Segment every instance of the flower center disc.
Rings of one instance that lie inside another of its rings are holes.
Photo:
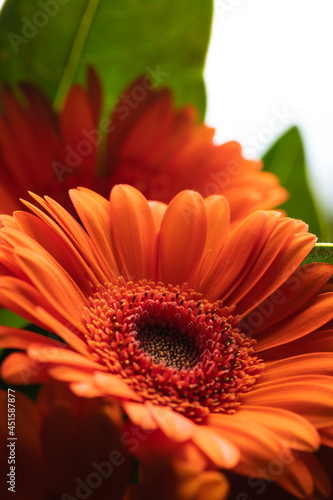
[[[231,311],[219,301],[210,303],[186,286],[176,287],[144,281],[134,284],[119,278],[118,283],[99,286],[94,296],[90,298],[90,308],[86,309],[84,319],[87,329],[87,342],[95,359],[108,367],[111,373],[123,378],[135,392],[153,404],[171,407],[198,422],[211,413],[233,413],[239,404],[239,395],[251,389],[264,367],[263,362],[254,355],[253,346],[255,341],[244,336],[237,328],[238,318],[232,316]]]
[[[155,365],[164,362],[166,366],[174,367],[180,370],[183,368],[191,368],[197,364],[199,351],[198,347],[192,337],[192,339],[167,321],[162,321],[159,319],[153,319],[149,318],[142,326],[141,324],[135,339],[139,342],[139,346],[143,349],[146,355],[151,356]]]

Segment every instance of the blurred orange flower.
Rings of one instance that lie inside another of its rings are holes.
[[[171,93],[167,88],[155,89],[146,77],[136,80],[117,100],[109,118],[101,119],[102,91],[97,75],[90,69],[88,73],[87,90],[77,84],[72,87],[59,114],[54,111],[51,103],[37,87],[22,83],[20,99],[7,89],[3,90],[2,99],[4,110],[0,118],[0,213],[11,214],[16,208],[21,209],[18,198],[25,197],[28,189],[40,195],[50,195],[69,210],[68,189],[79,185],[91,188],[107,197],[112,186],[118,183],[132,184],[148,198],[168,203],[179,191],[189,188],[199,191],[202,195],[223,194],[228,200],[231,210],[231,221],[239,221],[257,209],[268,209],[278,206],[287,199],[287,194],[273,174],[262,171],[262,161],[250,161],[242,157],[240,145],[234,141],[218,146],[213,143],[214,130],[198,122],[194,106],[187,106],[179,110],[175,109]]]
[[[121,440],[122,415],[117,406],[105,403],[102,398],[86,399],[75,396],[64,383],[52,382],[42,387],[36,403],[15,390],[15,421],[14,436],[14,477],[12,477],[15,493],[8,494],[9,484],[2,480],[2,498],[14,498],[18,500],[46,500],[58,498],[64,500],[70,500],[78,498],[88,498],[98,500],[110,499],[110,491],[114,500],[122,499],[130,477],[131,459]],[[0,460],[3,477],[9,469],[7,444],[12,440],[8,438],[7,415],[7,391],[0,391]]]
[[[142,466],[140,470],[140,484],[129,488],[127,492],[126,500],[207,500],[223,500],[228,499],[229,485],[224,475],[214,471],[202,471],[197,469],[190,463],[181,463],[174,467],[148,467]]]
[[[230,484],[229,498],[241,500],[295,500],[295,496],[283,490],[274,481],[276,477],[280,473],[283,463],[275,462],[270,462],[269,467],[270,471],[265,479],[253,477],[243,477],[229,471],[226,474]],[[314,490],[310,496],[302,497],[311,500],[331,499],[332,490],[329,478],[332,478],[332,449],[322,447],[316,454],[312,454],[305,452],[297,452],[302,461],[305,462],[312,474],[314,485]],[[329,451],[328,458],[329,467],[325,470],[322,465],[325,460],[322,451]],[[320,459],[320,463],[317,457],[317,455]]]
[[[51,500],[55,499],[70,500],[88,498],[92,500],[146,500],[158,498],[162,500],[203,500],[209,495],[210,500],[223,500],[228,496],[228,483],[224,475],[214,471],[202,471],[190,464],[175,462],[153,470],[141,465],[140,484],[130,486],[130,478],[132,467],[131,457],[124,444],[124,434],[122,416],[118,406],[108,403],[102,398],[85,399],[74,395],[64,383],[52,381],[42,387],[36,403],[17,391],[10,390],[10,398],[14,398],[15,418],[9,422],[13,429],[13,439],[8,437],[7,400],[7,392],[0,390],[0,463],[2,472],[12,471],[1,484],[1,498],[9,498],[8,491],[15,492],[16,500]],[[11,456],[8,445],[14,443],[14,449]]]
[[[0,254],[1,258],[0,301],[2,305],[62,338],[57,341],[35,333],[2,327],[0,347],[21,349],[6,358],[2,366],[2,375],[8,383],[44,382],[50,377],[68,382],[75,393],[84,397],[109,396],[119,401],[132,424],[144,435],[138,448],[127,439],[129,449],[147,462],[161,455],[195,456],[191,462],[200,467],[233,468],[240,474],[266,478],[269,463],[283,464],[275,482],[299,497],[312,495],[315,480],[299,452],[312,452],[318,448],[322,438],[328,445],[333,416],[333,331],[330,325],[333,315],[332,265],[320,263],[299,267],[316,241],[303,222],[282,217],[278,212],[257,211],[231,230],[229,226],[229,205],[223,196],[212,196],[204,199],[194,191],[181,191],[168,205],[158,202],[148,202],[140,192],[131,186],[118,185],[111,190],[110,202],[86,188],[71,190],[70,195],[83,227],[54,200],[33,195],[42,208],[26,202],[35,215],[24,212],[2,217]]]

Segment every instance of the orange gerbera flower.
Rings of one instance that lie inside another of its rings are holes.
[[[197,190],[204,196],[223,194],[229,201],[233,221],[238,221],[256,210],[276,207],[287,199],[287,194],[273,174],[262,171],[262,162],[243,159],[240,145],[233,141],[217,147],[213,142],[214,130],[197,122],[196,111],[192,105],[178,110],[174,108],[171,92],[166,88],[155,90],[147,78],[138,79],[121,95],[112,111],[110,119],[100,120],[102,97],[100,84],[94,72],[89,70],[87,90],[78,85],[71,87],[60,115],[53,111],[51,104],[38,88],[25,84],[20,86],[23,99],[17,99],[9,90],[4,90],[2,96],[4,111],[0,119],[0,212],[9,214],[20,207],[17,200],[31,190],[40,195],[49,195],[70,210],[67,194],[68,190],[79,185],[91,188],[107,197],[112,186],[118,183],[131,184],[141,191],[147,198],[167,202],[180,191],[188,188]]]
[[[283,459],[283,470],[275,481],[299,497],[311,495],[315,482],[305,462],[296,454],[316,450],[320,444],[320,436],[327,440],[333,424],[333,392],[332,363],[333,331],[329,324],[333,317],[332,265],[321,263],[299,267],[316,241],[303,222],[281,217],[278,212],[257,211],[230,231],[228,202],[221,195],[204,198],[194,191],[182,191],[167,205],[149,201],[133,187],[120,185],[113,188],[109,201],[85,188],[71,190],[70,195],[84,228],[54,200],[32,195],[44,210],[25,201],[35,215],[24,212],[2,217],[0,301],[7,308],[61,337],[59,342],[35,333],[2,327],[1,345],[22,350],[7,357],[2,366],[3,377],[10,383],[43,382],[49,377],[67,381],[75,393],[86,397],[109,396],[119,400],[131,422],[148,433],[137,448],[128,441],[130,451],[147,458],[175,452],[196,455],[210,467],[234,468],[241,474],[265,477],[268,462]]]

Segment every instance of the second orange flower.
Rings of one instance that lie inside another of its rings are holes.
[[[9,214],[20,207],[19,198],[26,197],[28,189],[40,195],[49,195],[69,209],[67,191],[79,185],[93,189],[106,197],[112,186],[118,183],[130,184],[138,189],[148,198],[168,203],[182,189],[195,189],[204,196],[223,194],[229,202],[232,222],[238,222],[255,210],[275,208],[287,199],[287,192],[280,185],[275,175],[262,171],[262,161],[247,160],[242,156],[241,147],[236,141],[217,146],[213,141],[214,130],[197,122],[196,109],[190,105],[176,110],[169,88],[156,89],[147,77],[143,77],[132,83],[118,99],[109,117],[101,119],[103,95],[97,75],[90,68],[88,72],[87,89],[75,84],[70,90],[60,113],[54,111],[51,103],[38,88],[28,84],[22,84],[19,98],[7,89],[2,92],[3,112],[0,116],[0,212]]]

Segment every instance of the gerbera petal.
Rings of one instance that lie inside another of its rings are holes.
[[[81,325],[82,312],[83,308],[87,303],[86,299],[80,290],[75,284],[71,278],[51,256],[48,257],[39,255],[34,252],[26,250],[17,250],[17,258],[23,270],[24,270],[36,287],[44,296],[57,310],[61,314],[71,323],[77,326]]]
[[[112,133],[108,135],[106,156],[110,159],[110,163],[105,166],[109,172],[114,168],[118,155],[125,160],[127,156],[141,160],[140,157],[133,155],[133,151],[123,147],[125,141],[127,136],[136,126],[137,121],[148,112],[148,117],[152,115],[148,111],[151,107],[159,109],[159,100],[164,101],[168,93],[165,89],[162,93],[153,92],[152,88],[147,87],[147,77],[139,77],[126,88],[122,94],[121,98],[114,108],[110,120],[112,124]],[[133,108],[126,107],[121,103],[126,101],[130,96],[133,89],[138,86],[146,90],[146,95],[145,99],[137,103],[137,106]],[[142,131],[138,130],[136,135],[142,139],[142,135],[146,136],[146,130]],[[152,122],[148,121],[149,130],[154,130],[154,128],[151,128]],[[155,130],[159,130],[160,120],[158,125]],[[164,109],[164,105],[162,105],[162,112]],[[146,150],[143,151],[145,157]],[[126,115],[126,120],[123,119]]]
[[[276,177],[269,172],[259,171],[262,166],[261,161],[254,161],[245,163],[244,159],[241,158],[239,162],[239,175],[233,178],[229,185],[223,189],[223,193],[229,201],[231,210],[233,214],[233,226],[238,223],[245,217],[257,210],[266,210],[280,205],[288,199],[288,192],[284,189],[277,189],[276,181]],[[253,189],[253,185],[256,185],[256,189]]]
[[[85,376],[81,380],[74,381],[69,383],[69,386],[73,393],[81,397],[90,398],[96,398],[101,396],[101,390],[89,380],[85,381]],[[65,376],[65,372],[63,372],[64,377],[61,379],[61,373],[58,366],[53,369],[49,371],[52,375],[54,372],[56,380],[66,380]],[[69,373],[74,373],[71,369]],[[75,380],[75,376],[74,379]]]
[[[236,466],[240,459],[240,454],[239,450],[231,440],[221,434],[217,434],[208,427],[206,426],[197,426],[194,433],[193,440],[200,449],[204,451],[214,464],[220,467],[229,468]]]
[[[309,498],[314,490],[314,477],[312,473],[304,463],[301,459],[296,458],[290,466],[291,474],[287,474],[286,476],[279,476],[275,478],[276,483],[289,492],[293,495],[299,498]]]
[[[59,319],[61,317],[57,311],[47,302],[41,293],[30,284],[18,279],[14,277],[0,277],[0,301],[2,306],[13,311],[16,314],[23,317],[29,321],[38,325],[44,328],[46,325],[41,320],[36,309],[36,304],[40,304],[42,307],[46,308]]]
[[[274,407],[288,410],[299,414],[306,418],[317,428],[326,427],[333,424],[333,389],[331,381],[331,377],[321,376],[304,375],[301,377],[295,377],[278,381],[264,383],[261,387],[260,381],[255,388],[249,393],[242,395],[242,400],[244,404],[254,406],[263,406]]]
[[[9,276],[18,278],[25,282],[27,281],[27,276],[20,267],[15,258],[14,249],[10,245],[3,241],[0,245],[0,250],[1,272],[2,276],[10,277]]]
[[[189,282],[201,258],[206,239],[207,231],[207,220],[205,207],[203,199],[198,193],[190,191],[185,191],[178,194],[169,204],[162,221],[159,235],[158,246],[158,280],[162,281],[167,284],[171,283],[180,285],[185,282]],[[186,259],[182,258],[186,255]]]
[[[251,422],[255,422],[271,430],[272,432],[292,449],[307,451],[313,451],[319,448],[320,444],[320,438],[318,433],[314,426],[305,418],[295,413],[279,408],[264,407],[246,405],[243,409],[241,406],[237,413],[237,418],[244,419],[244,424]]]
[[[224,197],[214,195],[204,199],[206,209],[207,219],[207,235],[204,249],[203,250],[201,260],[197,266],[197,271],[194,280],[196,283],[197,279],[201,282],[214,264],[218,255],[220,252],[224,243],[229,230],[230,218],[230,210],[228,202]]]
[[[39,187],[41,182],[49,178],[49,174],[46,169],[40,169],[39,157],[44,153],[44,147],[40,145],[38,137],[28,118],[28,113],[19,103],[9,91],[6,89],[2,91],[2,102],[5,108],[6,112],[0,119],[0,131],[3,139],[4,149],[8,156],[7,157],[12,168],[16,170],[16,177],[24,186],[29,185],[29,177],[35,180],[36,187]],[[17,162],[23,162],[26,168],[17,169]],[[19,135],[21,141],[15,141],[15,134]],[[36,158],[35,154],[37,151],[41,153]],[[14,148],[11,152],[8,149]]]
[[[214,429],[218,434],[234,443],[239,449],[241,453],[240,463],[237,469],[240,473],[247,475],[251,474],[251,471],[256,470],[261,466],[264,466],[279,455],[283,447],[275,434],[270,430],[265,428],[262,424],[251,421],[251,425],[244,425],[244,420],[236,414],[232,417],[223,415],[211,414],[208,419],[208,423],[209,427]],[[252,446],[255,441],[256,446]]]
[[[93,379],[93,373],[90,367],[84,367],[86,366],[63,364],[65,365],[50,363],[47,367],[47,372],[54,380],[58,381],[62,381],[66,382],[72,387],[80,386],[81,390],[80,394],[84,394],[85,397],[97,397],[101,395],[100,391],[95,385]],[[86,392],[82,393],[82,387],[85,387]],[[91,395],[93,392],[93,396]]]
[[[156,233],[154,220],[149,205],[147,201],[141,193],[130,186],[119,185],[112,189],[110,199],[111,221],[111,230],[112,238],[119,270],[124,278],[131,280],[138,280],[144,278],[148,278],[153,279],[154,275],[153,268],[155,239]]]
[[[250,290],[254,287],[259,280],[270,267],[272,263],[283,247],[291,233],[295,233],[298,229],[296,229],[297,225],[295,220],[289,219],[279,219],[275,214],[275,217],[271,217],[267,222],[271,222],[266,229],[267,239],[262,237],[260,243],[258,254],[252,256],[252,261],[248,262],[246,267],[250,270],[243,278],[233,293],[228,298],[228,302],[233,303],[237,303],[248,294]]]
[[[313,496],[316,498],[323,498],[327,499],[331,498],[332,489],[330,479],[327,475],[324,469],[316,457],[312,454],[305,453],[301,453],[300,458],[306,466],[310,472],[314,480],[315,491]]]
[[[44,255],[51,255],[66,271],[78,285],[82,291],[87,292],[90,288],[88,283],[81,263],[73,253],[66,242],[45,223],[36,217],[25,212],[15,212],[14,216],[18,226],[22,232],[14,229],[4,229],[2,232],[2,238],[17,249],[19,248],[30,249]]]
[[[120,158],[129,161],[134,158],[137,159],[146,158],[146,151],[150,152],[149,157],[146,162],[146,169],[157,163],[156,160],[160,157],[160,152],[164,145],[169,130],[172,122],[173,114],[171,97],[170,92],[166,89],[161,89],[158,99],[154,100],[137,119],[130,130],[127,130],[127,133],[123,140],[119,154]],[[149,134],[145,133],[148,129],[152,132]],[[147,94],[144,88],[142,89]]]
[[[48,364],[64,364],[76,367],[76,366],[93,371],[94,370],[107,371],[107,368],[92,360],[67,348],[63,348],[59,349],[59,347],[42,344],[32,343],[27,347],[27,353],[30,358],[40,362],[44,362]]]
[[[263,352],[262,355],[265,361],[273,361],[298,355],[316,352],[333,352],[333,330],[318,330],[296,340],[268,350]]]
[[[0,326],[0,347],[4,347],[8,348],[24,350],[32,343],[43,342],[44,346],[54,347],[56,346],[59,347],[63,345],[60,342],[30,331],[19,329],[12,327],[4,326]]]
[[[123,380],[118,377],[106,373],[96,372],[94,375],[94,380],[97,386],[101,389],[106,390],[106,395],[116,396],[122,399],[129,399],[135,401],[142,401],[142,399],[139,395],[129,388],[129,387]]]
[[[141,404],[135,403],[131,401],[126,401],[123,403],[123,407],[126,413],[132,422],[136,425],[147,431],[154,430],[158,429],[158,423],[154,416],[150,411],[149,405],[145,404]]]
[[[73,152],[80,158],[80,165],[85,165],[85,177],[89,179],[93,175],[97,157],[97,144],[88,140],[87,133],[97,128],[97,124],[95,120],[95,115],[89,101],[88,96],[84,89],[78,85],[74,85],[70,90],[67,96],[61,115],[60,120],[61,130],[66,144],[69,151]]]
[[[158,424],[162,431],[170,438],[177,441],[185,441],[192,437],[192,436],[196,430],[195,425],[192,421],[178,413],[169,410],[164,407],[149,405],[149,413]]]
[[[307,495],[311,494],[313,487],[313,481],[311,476],[302,462],[297,460],[289,448],[282,444],[278,437],[269,429],[251,420],[251,425],[244,425],[244,420],[236,415],[232,419],[230,416],[214,415],[209,416],[209,425],[214,428],[217,433],[230,440],[237,445],[241,453],[240,460],[235,469],[238,473],[253,477],[261,477],[269,479],[270,474],[268,470],[268,465],[276,460],[281,469],[279,476],[273,478],[294,494],[299,495]]]
[[[273,292],[279,288],[292,274],[303,261],[315,244],[317,238],[311,234],[293,234],[286,243],[274,260],[270,267],[257,283],[237,306],[238,312],[244,316],[249,313],[259,304],[264,300]]]
[[[0,227],[4,227],[14,229],[18,229],[17,221],[15,219],[12,215],[1,214],[0,217]]]
[[[9,355],[1,364],[1,376],[6,383],[15,385],[40,384],[47,382],[50,378],[46,370],[46,367],[44,363],[37,363],[29,358],[25,353],[20,352],[16,352]]]
[[[51,200],[46,201],[36,195],[29,193],[52,217],[47,216],[43,211],[29,202],[22,200],[25,205],[42,220],[54,230],[61,237],[76,256],[81,264],[90,282],[95,285],[107,279],[104,273],[103,273],[93,252],[92,246],[84,230],[76,220],[58,204],[53,204]]]
[[[234,285],[235,281],[239,280],[246,262],[258,239],[261,233],[264,228],[267,217],[266,212],[257,212],[241,223],[230,233],[226,242],[215,264],[210,270],[207,276],[199,286],[204,296],[213,301],[219,299],[223,300],[225,293],[230,291]]]
[[[204,199],[204,203],[206,208],[208,228],[207,229],[207,236],[205,245],[204,254],[210,249],[210,257],[213,263],[214,262],[220,251],[227,235],[229,231],[230,215],[230,209],[227,200],[222,196],[216,196],[214,195]]]
[[[320,375],[333,375],[333,353],[329,352],[315,352],[291,357],[271,362],[266,362],[265,364],[266,368],[264,373],[259,382],[264,382],[272,380],[277,380],[294,376],[303,375],[303,374],[308,375],[309,373]]]
[[[91,357],[89,349],[84,339],[83,333],[84,329],[83,325],[80,325],[80,328],[75,327],[72,323],[65,323],[56,319],[56,317],[40,307],[36,307],[36,313],[43,322],[46,327],[51,331],[56,333],[61,338],[70,346],[78,352],[86,356]]]
[[[311,332],[319,328],[333,318],[333,293],[325,293],[316,296],[307,302],[306,306],[302,308],[291,316],[272,326],[269,329],[262,331],[255,336],[258,341],[256,348],[256,352],[261,352],[274,347],[290,342]]]
[[[142,399],[134,392],[120,379],[109,374],[98,372],[93,373],[92,377],[85,377],[84,371],[81,381],[74,370],[72,370],[68,372],[73,375],[73,380],[70,384],[71,390],[80,397],[87,397],[92,398],[101,396],[101,394],[106,397],[118,398],[125,401],[128,399],[136,401],[140,401]],[[61,379],[62,372],[59,369],[56,372],[57,378]],[[66,371],[63,372],[64,380],[66,376]]]
[[[116,278],[120,275],[115,259],[112,246],[110,220],[109,212],[110,210],[110,204],[106,199],[90,190],[82,188],[69,190],[69,193],[74,206],[87,232],[91,238],[92,243],[99,258],[103,263],[103,269],[110,281]]]
[[[285,318],[305,304],[312,297],[318,293],[330,277],[333,269],[331,265],[323,263],[307,264],[299,268],[276,290],[256,309],[246,318],[246,322],[251,326],[255,332],[259,332],[263,330],[270,331],[270,327]]]

